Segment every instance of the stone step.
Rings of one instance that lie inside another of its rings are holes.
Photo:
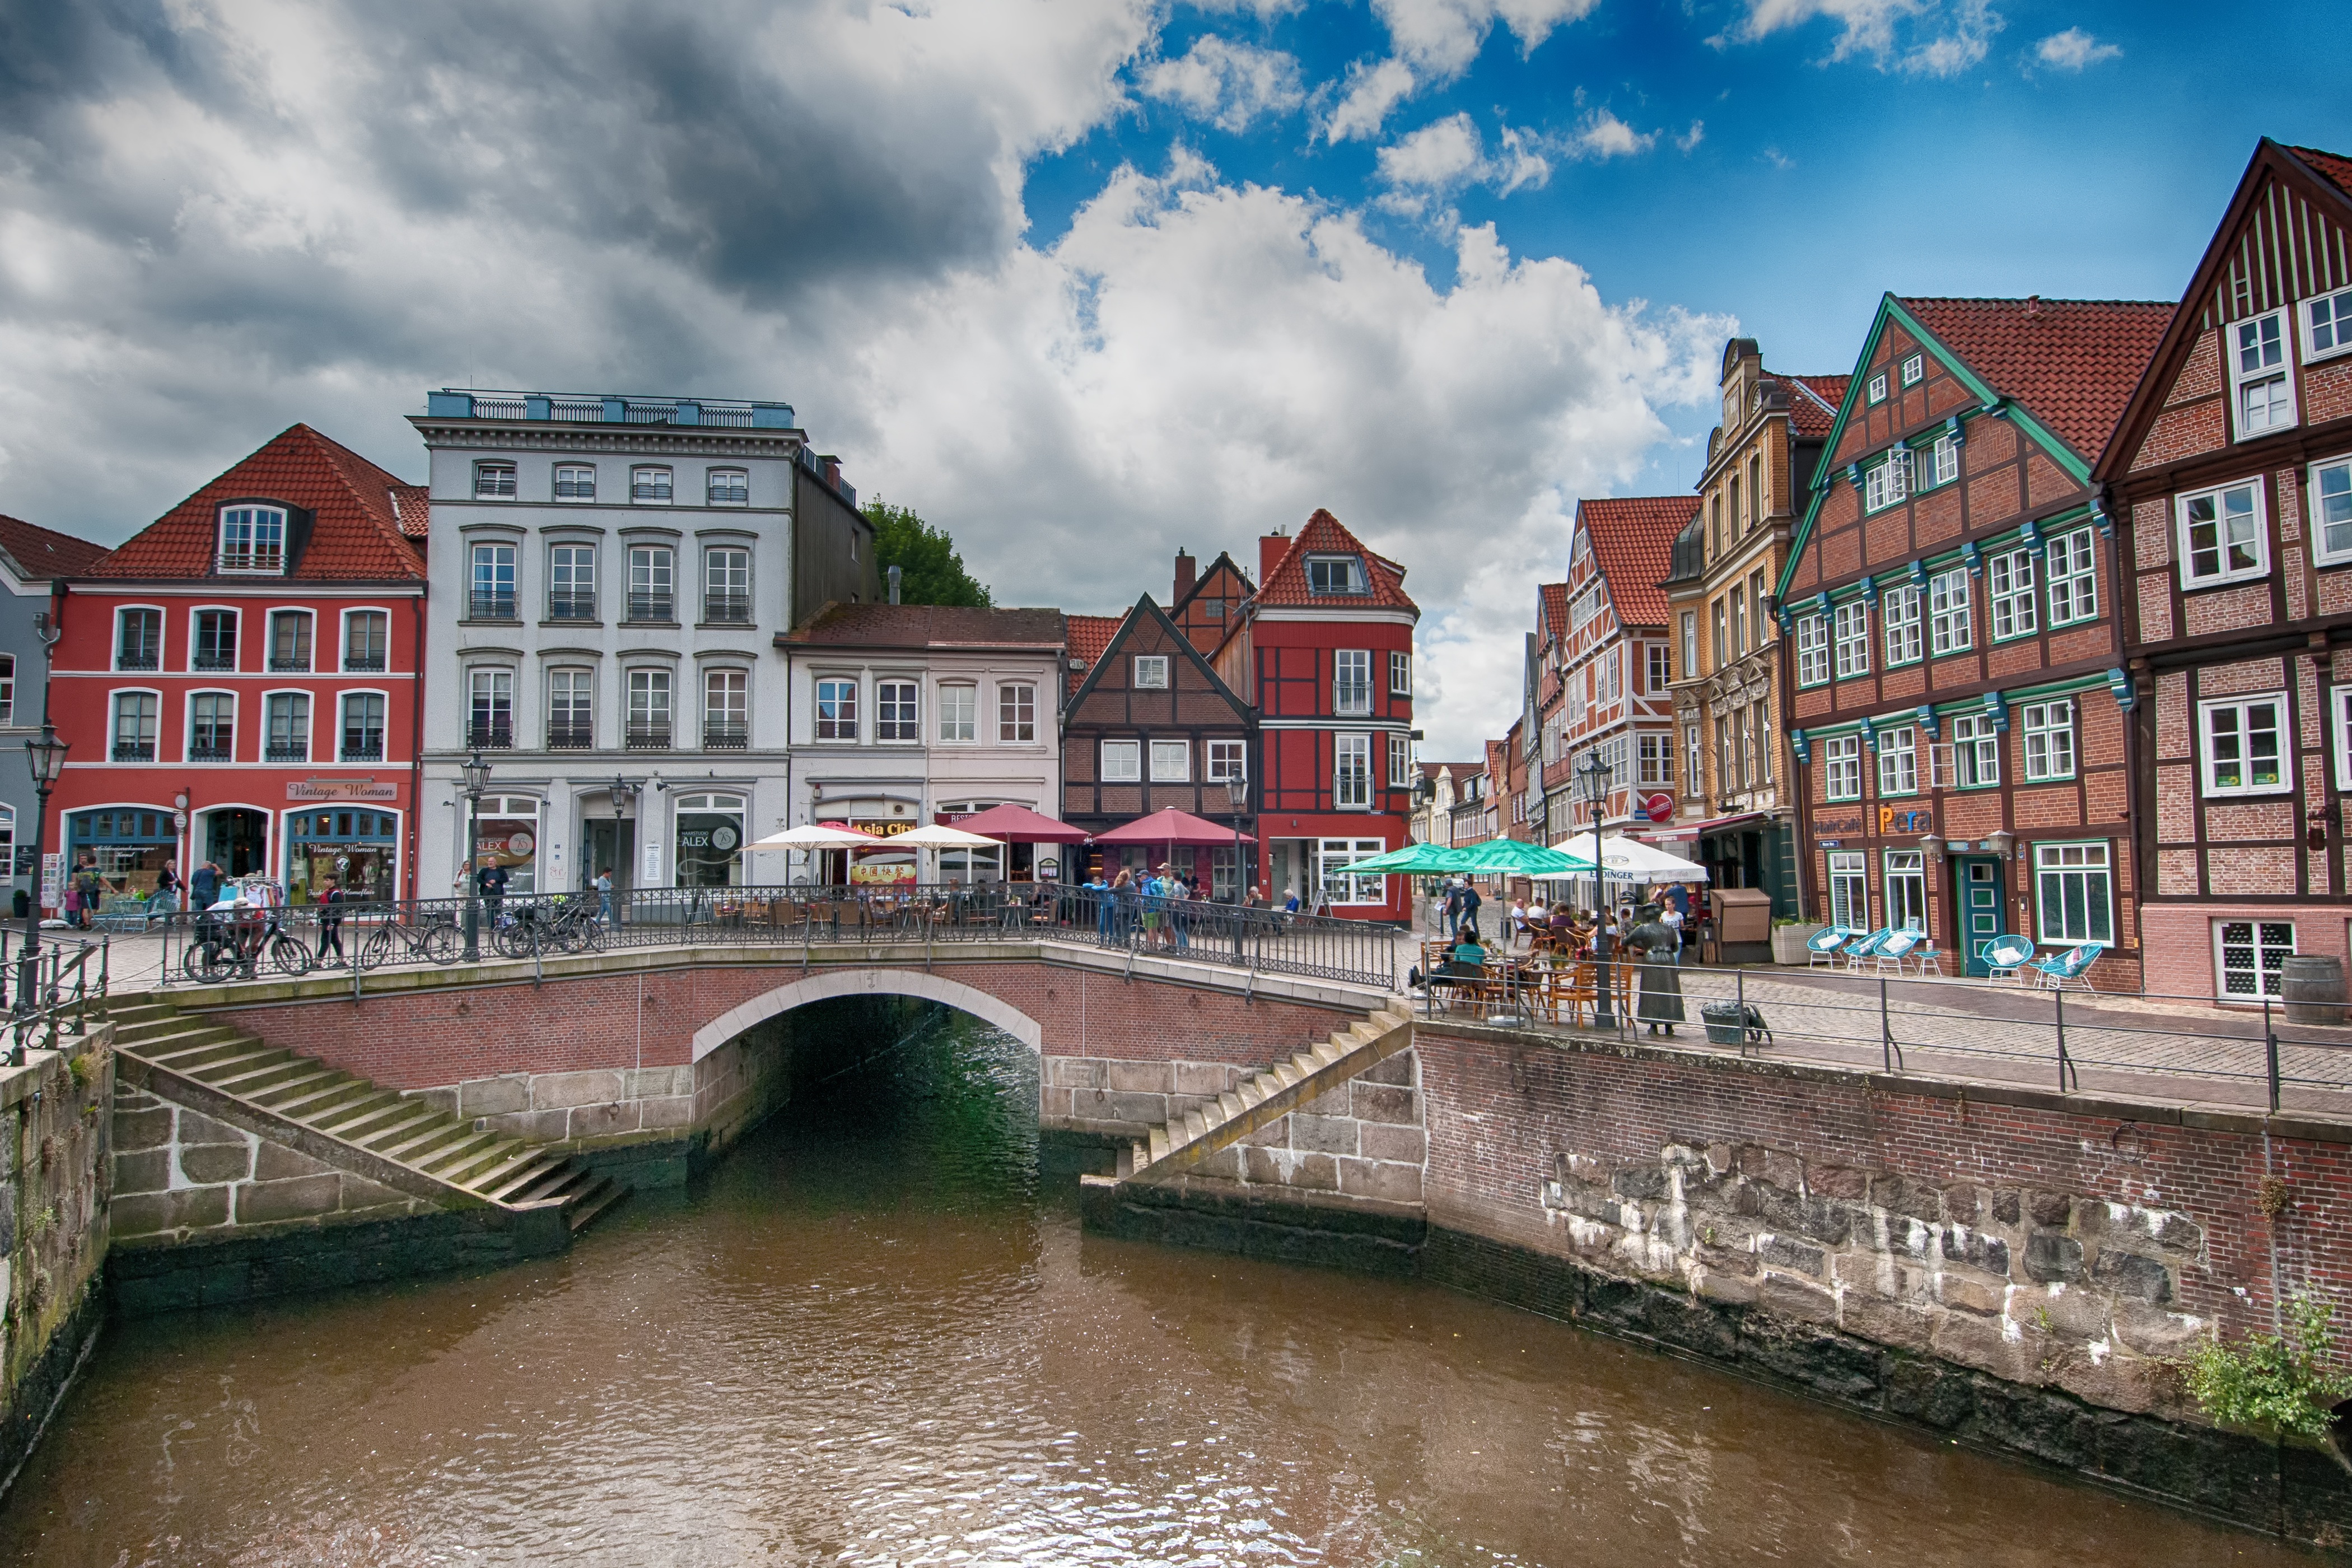
[[[445,1113],[434,1110],[426,1120],[410,1126],[404,1137],[377,1145],[383,1153],[415,1168],[430,1170],[430,1159],[447,1146],[476,1136],[470,1125]]]
[[[1220,1095],[1216,1103],[1223,1121],[1229,1121],[1245,1114],[1250,1106],[1237,1091],[1230,1090]]]
[[[305,1095],[275,1101],[270,1107],[281,1114],[321,1130],[326,1121],[343,1106],[355,1105],[372,1094],[385,1093],[368,1080],[342,1072]]]
[[[1150,1158],[1146,1164],[1155,1164],[1170,1152],[1171,1142],[1168,1131],[1165,1127],[1152,1127],[1149,1134]]]
[[[259,1042],[229,1030],[216,1028],[189,1031],[159,1040],[154,1048],[142,1048],[135,1045],[124,1045],[150,1060],[171,1067],[174,1071],[188,1072],[210,1061],[236,1059],[240,1056],[253,1050]]]
[[[470,1178],[503,1161],[503,1150],[514,1141],[485,1131],[474,1132],[458,1142],[440,1147],[430,1159],[422,1162],[422,1167],[460,1186],[471,1186]]]
[[[592,1173],[578,1162],[568,1160],[519,1191],[511,1201],[520,1203],[545,1201],[562,1196],[586,1184],[592,1178]]]
[[[260,1092],[333,1071],[313,1058],[288,1055],[280,1060],[264,1060],[232,1069],[208,1068],[195,1075],[220,1089],[247,1099],[257,1099]]]
[[[335,1135],[377,1152],[389,1154],[390,1147],[411,1138],[418,1128],[436,1122],[439,1114],[418,1101],[404,1099],[347,1129],[338,1131]]]
[[[355,1141],[371,1126],[375,1125],[385,1111],[408,1106],[411,1102],[393,1091],[371,1085],[372,1093],[329,1109],[310,1123],[320,1131],[345,1141]]]
[[[504,1163],[480,1173],[471,1183],[473,1189],[496,1201],[507,1201],[513,1192],[530,1184],[564,1162],[527,1144],[518,1144],[516,1150]]]
[[[573,1202],[566,1213],[566,1223],[572,1232],[576,1235],[628,1196],[629,1188],[608,1178],[603,1178]]]

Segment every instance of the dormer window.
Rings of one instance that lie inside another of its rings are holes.
[[[287,513],[282,509],[264,506],[239,506],[225,509],[220,515],[218,569],[224,573],[279,574],[283,572]]]
[[[1322,556],[1307,558],[1307,565],[1309,590],[1312,595],[1363,595],[1369,592],[1362,561],[1355,556]]]
[[[2276,311],[2236,324],[2231,330],[2231,368],[2239,439],[2244,439],[2293,426],[2296,422],[2292,386],[2286,371],[2285,319],[2284,311]]]
[[[517,468],[512,462],[478,462],[474,469],[474,494],[476,499],[495,500],[513,500],[517,492]]]

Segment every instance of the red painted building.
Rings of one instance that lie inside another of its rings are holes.
[[[1260,540],[1260,587],[1213,662],[1234,691],[1255,695],[1259,716],[1258,851],[1261,878],[1277,902],[1286,888],[1343,917],[1402,921],[1410,917],[1408,878],[1351,877],[1348,866],[1407,843],[1412,775],[1412,640],[1419,610],[1401,588],[1405,568],[1368,550],[1328,511],[1318,510],[1296,537],[1276,534]]]
[[[301,901],[331,873],[364,897],[413,896],[426,494],[305,426],[294,426],[68,581],[52,670],[51,715],[70,751],[45,826],[46,844],[72,857],[89,851],[112,891],[149,891],[166,859],[186,868],[209,858],[229,876],[268,875]]]

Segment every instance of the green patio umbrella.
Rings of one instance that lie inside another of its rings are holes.
[[[1469,852],[1427,843],[1414,843],[1399,847],[1368,860],[1354,862],[1346,868],[1352,875],[1387,874],[1434,875],[1465,870]]]
[[[1591,859],[1517,839],[1496,837],[1453,853],[1461,858],[1458,863],[1444,868],[1475,874],[1496,872],[1536,878],[1555,878],[1591,872]]]

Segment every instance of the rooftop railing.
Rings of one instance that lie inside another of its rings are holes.
[[[781,403],[644,396],[628,395],[572,395],[446,388],[428,393],[428,415],[432,417],[788,430],[797,428],[793,405]]]

